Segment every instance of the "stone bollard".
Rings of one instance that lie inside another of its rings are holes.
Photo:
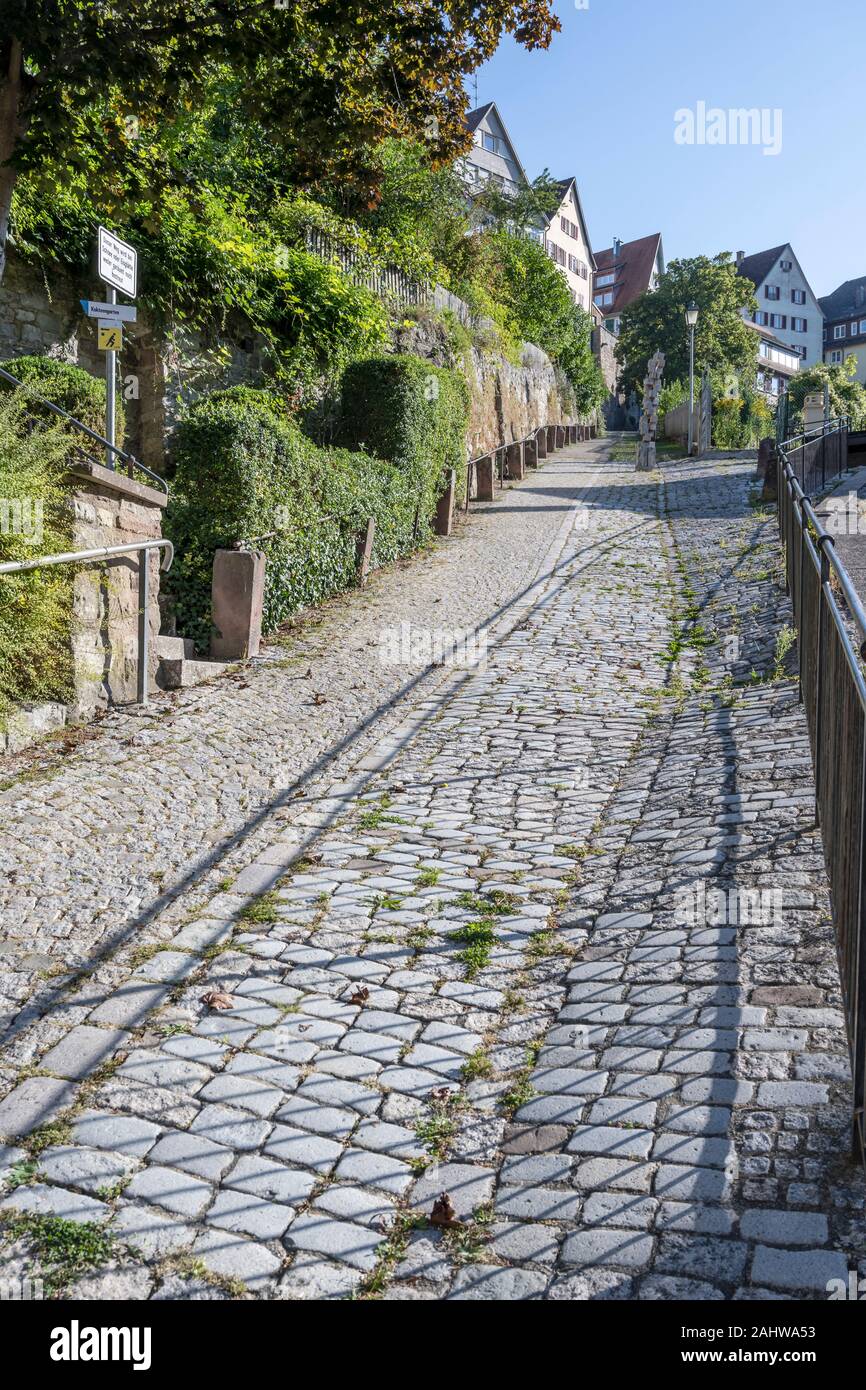
[[[214,660],[238,660],[258,655],[260,643],[266,557],[260,551],[217,550],[214,557],[212,580],[212,630],[210,654]]]
[[[525,475],[524,448],[522,441],[518,441],[508,444],[506,452],[506,466],[508,479],[521,480]]]
[[[546,433],[546,445],[548,454],[552,454],[555,450],[557,446],[556,441],[556,426],[548,425]]]
[[[478,501],[494,501],[494,460],[493,455],[487,455],[476,460],[476,492]]]
[[[438,500],[434,523],[434,530],[437,535],[447,536],[451,534],[453,523],[453,518],[456,484],[456,477],[455,470],[451,469],[449,473],[446,488]]]
[[[767,461],[763,487],[761,494],[761,501],[776,501],[778,496],[778,468],[779,460],[775,441],[772,441]]]
[[[526,468],[538,468],[538,442],[536,436],[531,436],[524,442],[524,460]]]
[[[372,550],[375,531],[375,519],[370,517],[364,530],[356,534],[356,554],[357,580],[360,586],[364,586],[368,580],[371,564]]]
[[[560,424],[555,427],[555,447],[558,449],[564,448],[567,441],[566,436],[566,428]]]
[[[763,478],[766,476],[768,464],[773,451],[775,450],[775,441],[773,437],[766,437],[760,440],[758,450],[756,474],[756,478]]]
[[[572,423],[569,427],[569,443],[572,444],[576,443],[578,439],[578,434],[577,432],[578,428],[576,424]]]
[[[547,457],[547,431],[545,427],[540,427],[536,434],[536,466]]]

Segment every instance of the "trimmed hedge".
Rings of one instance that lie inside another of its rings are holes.
[[[370,359],[351,363],[343,374],[340,442],[347,447],[364,449],[398,466],[410,485],[417,489],[422,518],[431,516],[450,468],[456,469],[458,500],[462,498],[466,475],[466,430],[469,408],[469,390],[461,373],[436,367],[422,358],[407,354]]]
[[[292,612],[352,585],[356,578],[356,539],[371,516],[376,522],[372,563],[379,566],[407,554],[428,537],[444,455],[440,446],[433,462],[426,462],[423,446],[408,450],[401,414],[394,416],[392,445],[403,441],[404,463],[389,462],[365,452],[317,447],[287,415],[280,399],[265,390],[236,388],[212,394],[193,405],[178,429],[174,451],[176,471],[164,530],[175,543],[177,555],[167,585],[174,601],[179,631],[206,650],[211,636],[211,580],[214,551],[276,531],[280,534],[259,543],[267,558],[263,630],[273,632]]]
[[[0,362],[1,366],[47,400],[65,410],[90,428],[104,435],[105,429],[105,381],[78,367],[44,356],[23,356]],[[123,443],[125,422],[121,396],[117,392],[116,409],[116,442]],[[28,406],[33,414],[43,413],[48,419],[57,419],[48,412],[40,412],[39,404],[33,403]],[[0,378],[0,386],[10,391],[16,389]]]

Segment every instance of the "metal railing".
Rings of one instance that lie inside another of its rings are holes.
[[[824,529],[787,455],[788,440],[779,446],[778,507],[788,586],[798,638],[801,698],[804,704],[813,759],[816,794],[816,819],[821,827],[826,868],[831,889],[834,928],[854,1089],[853,1154],[866,1164],[866,856],[866,682],[861,658],[866,657],[866,613],[845,569],[835,552],[833,536]]]
[[[137,673],[137,699],[140,704],[149,703],[149,682],[148,677],[150,644],[149,615],[150,586],[148,554],[152,550],[164,548],[166,552],[161,562],[161,568],[165,573],[170,569],[174,556],[174,548],[170,539],[161,538],[75,552],[65,552],[24,561],[12,561],[0,563],[0,575],[16,574],[59,565],[89,563],[135,553],[139,554]]]
[[[847,416],[834,418],[802,431],[777,445],[778,450],[785,455],[800,486],[807,496],[823,490],[829,482],[840,476],[848,467],[848,439],[849,421]]]
[[[97,443],[126,465],[127,475],[132,479],[136,470],[144,475],[158,488],[168,496],[169,488],[165,480],[151,470],[133,455],[111,442],[62,408],[38,394],[29,384],[19,379],[5,369],[0,367],[0,378],[24,392],[27,397],[64,420],[85,436]],[[99,465],[99,461],[79,447],[80,455],[90,463]]]

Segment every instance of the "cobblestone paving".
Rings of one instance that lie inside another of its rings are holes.
[[[850,1088],[805,726],[777,636],[786,617],[773,524],[748,505],[749,463],[709,461],[666,466],[663,480],[603,464],[593,448],[561,459],[488,520],[510,527],[520,498],[583,499],[554,538],[545,510],[549,546],[540,581],[515,601],[492,638],[485,667],[443,674],[321,791],[309,789],[247,841],[239,877],[158,930],[151,948],[125,946],[42,1018],[24,1019],[8,1050],[0,1121],[13,1188],[0,1210],[103,1224],[119,1241],[108,1263],[65,1287],[68,1296],[157,1298],[626,1299],[826,1298],[826,1283],[863,1264],[863,1178],[848,1162]],[[6,1275],[32,1260],[33,1231],[26,1221],[6,1249]],[[301,860],[300,835],[319,827]]]

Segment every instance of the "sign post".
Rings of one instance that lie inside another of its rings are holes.
[[[116,354],[122,343],[122,320],[135,320],[135,310],[123,312],[126,306],[117,306],[117,290],[134,299],[137,291],[137,251],[100,225],[98,231],[98,273],[108,289],[108,303],[88,304],[86,310],[89,316],[96,316],[98,320],[98,347],[106,353],[106,437],[111,445],[115,445],[116,413]],[[111,470],[115,467],[113,449],[108,447],[106,463]]]

